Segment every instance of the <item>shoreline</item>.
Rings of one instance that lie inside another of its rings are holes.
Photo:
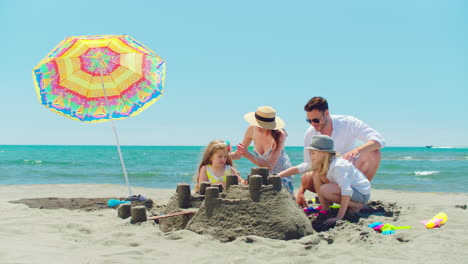
[[[3,212],[1,230],[3,247],[0,251],[0,263],[58,263],[66,261],[70,263],[127,263],[131,261],[142,263],[167,262],[186,262],[188,258],[194,263],[211,263],[217,259],[225,259],[229,262],[262,263],[308,263],[318,260],[322,263],[378,261],[382,263],[408,262],[423,263],[461,263],[468,258],[468,253],[462,249],[468,247],[466,221],[468,217],[468,210],[458,207],[468,203],[468,193],[436,193],[384,190],[372,189],[371,200],[392,204],[398,212],[398,217],[371,216],[360,219],[358,223],[344,223],[328,231],[307,236],[297,240],[284,241],[252,236],[242,237],[230,242],[225,243],[206,235],[201,235],[185,230],[165,233],[152,221],[134,225],[117,217],[116,209],[95,210],[39,209],[8,202],[19,199],[53,197],[72,198],[125,197],[129,195],[126,185],[100,184],[38,184],[36,185],[0,185],[0,208]],[[159,189],[139,187],[132,187],[132,194],[141,194],[154,201],[156,205],[165,205],[176,189]],[[395,234],[383,235],[367,227],[367,224],[378,220],[387,222],[397,226],[412,226],[411,230],[396,230]],[[440,212],[445,212],[448,216],[448,222],[440,228],[427,229],[419,221],[428,220]],[[314,194],[307,192],[305,197],[313,198]]]

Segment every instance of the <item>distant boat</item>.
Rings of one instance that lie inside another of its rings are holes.
[[[437,146],[429,145],[425,147],[427,148],[431,148],[444,149],[449,149],[454,147],[448,146]]]

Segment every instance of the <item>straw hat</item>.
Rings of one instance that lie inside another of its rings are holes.
[[[313,135],[311,142],[308,147],[305,148],[307,149],[316,150],[325,152],[334,153],[335,153],[334,146],[334,142],[332,138],[326,135],[315,135],[314,137]]]
[[[272,107],[266,106],[261,106],[259,107],[258,107],[256,112],[250,112],[244,115],[244,119],[249,123],[253,125],[267,129],[274,130],[280,129],[284,127],[285,125],[284,121],[280,118],[276,116],[276,111]]]

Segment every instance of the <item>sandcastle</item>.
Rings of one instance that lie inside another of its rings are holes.
[[[190,185],[181,183],[177,187],[176,192],[164,207],[152,212],[158,216],[146,218],[150,220],[154,220],[159,223],[160,229],[166,232],[183,229],[190,230],[200,234],[207,234],[225,241],[231,241],[240,236],[256,235],[269,238],[286,240],[297,239],[313,233],[311,222],[304,213],[297,205],[286,190],[282,186],[280,177],[274,174],[269,175],[268,168],[252,168],[251,173],[248,178],[248,185],[238,185],[237,176],[233,175],[227,177],[225,191],[220,184],[216,185],[205,182],[201,183],[199,193],[191,193]],[[132,221],[141,221],[133,218],[134,211],[132,211]]]

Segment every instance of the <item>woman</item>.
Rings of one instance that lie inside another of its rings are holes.
[[[250,124],[245,133],[242,143],[237,145],[237,151],[230,153],[232,159],[236,160],[242,157],[246,158],[259,167],[267,167],[271,173],[278,173],[291,167],[290,159],[284,151],[285,142],[287,135],[283,128],[285,124],[283,120],[276,116],[276,111],[272,107],[266,106],[259,106],[256,112],[251,112],[244,115],[244,119]],[[282,183],[291,195],[294,197],[292,176],[287,177],[282,177]],[[253,153],[250,153],[247,149],[253,140],[254,144]]]

